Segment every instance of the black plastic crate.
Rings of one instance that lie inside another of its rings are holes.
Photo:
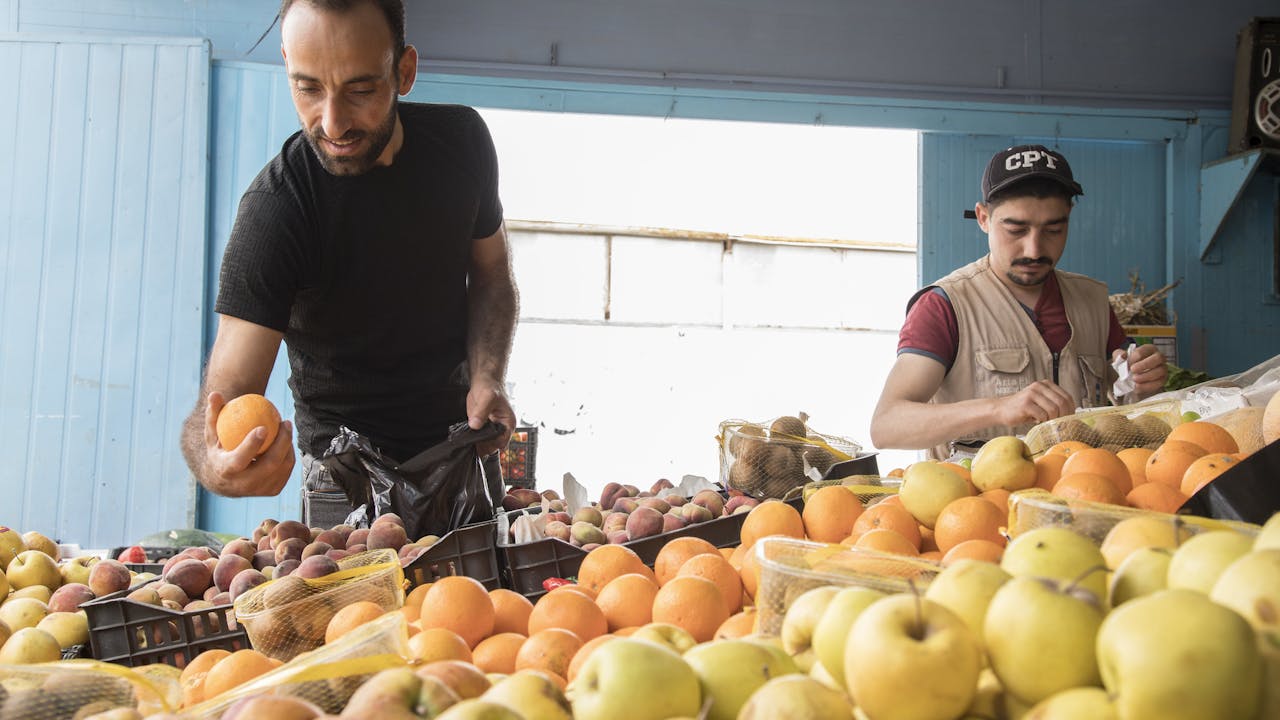
[[[411,588],[431,582],[441,577],[453,575],[463,575],[479,580],[489,591],[502,587],[501,576],[496,547],[496,519],[467,525],[447,533],[426,551],[404,566],[403,570]]]
[[[158,575],[162,572],[165,561],[181,552],[184,548],[141,546],[147,558],[147,563],[135,563],[125,562],[126,567],[137,573],[150,572]],[[108,559],[118,559],[121,554],[131,546],[111,548],[107,555]]]
[[[536,484],[536,455],[538,432],[537,427],[517,427],[514,431],[507,447],[500,453],[499,460],[504,482],[508,487],[534,488]]]
[[[515,511],[498,522],[498,550],[504,562],[504,578],[509,588],[534,601],[546,592],[541,585],[549,577],[569,578],[575,577],[587,552],[557,538],[548,538],[518,545],[506,545],[506,532],[510,522],[523,511]],[[622,545],[633,550],[647,566],[653,566],[660,551],[669,541],[688,536],[703,538],[718,548],[735,547],[740,543],[741,528],[746,518],[746,512],[716,518],[707,522],[692,524],[680,529],[628,542]],[[786,501],[798,509],[802,508],[802,499]]]
[[[180,669],[202,652],[212,649],[224,649],[232,652],[251,647],[246,632],[236,623],[233,606],[229,604],[202,610],[180,611],[127,599],[127,593],[157,579],[81,604],[88,618],[91,652],[95,659],[133,667],[161,662]]]

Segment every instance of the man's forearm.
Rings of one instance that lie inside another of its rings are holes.
[[[999,424],[992,411],[992,401],[984,398],[945,404],[908,401],[900,401],[885,409],[877,412],[873,419],[871,432],[873,446],[882,449],[925,449],[967,437],[982,430]]]
[[[504,383],[518,312],[518,296],[513,280],[509,276],[501,281],[473,285],[470,289],[469,302],[468,361],[472,378],[486,378],[500,385]]]

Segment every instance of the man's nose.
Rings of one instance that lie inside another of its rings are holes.
[[[326,138],[333,140],[341,139],[351,127],[349,116],[344,104],[340,99],[331,95],[325,102],[323,110],[322,127]]]

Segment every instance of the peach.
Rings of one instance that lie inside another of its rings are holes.
[[[368,549],[365,544],[361,543],[362,544],[348,545],[347,552],[352,555],[364,552]]]
[[[328,551],[333,549],[332,545],[326,542],[316,540],[304,547],[300,559],[304,560],[315,555],[325,555]]]
[[[357,528],[352,531],[348,537],[347,542],[347,548],[350,549],[352,545],[367,545],[367,540],[370,530],[367,528]]]
[[[189,597],[202,597],[206,589],[212,585],[212,570],[203,561],[191,559],[184,559],[172,567],[163,577],[168,581],[182,588]]]
[[[233,554],[242,556],[247,560],[252,561],[256,551],[256,544],[246,539],[242,538],[233,540],[223,547],[220,556],[224,557]]]
[[[320,555],[307,558],[301,561],[298,567],[292,574],[305,579],[311,579],[323,577],[330,574],[338,572],[340,568],[336,562],[325,556]]]
[[[678,507],[684,505],[688,500],[682,495],[675,493],[670,493],[662,497],[671,507]]]
[[[294,572],[300,564],[300,560],[294,559],[288,559],[275,565],[273,578],[279,578],[287,576]]]
[[[116,560],[104,559],[93,565],[90,571],[89,581],[88,585],[96,597],[100,597],[115,592],[127,589],[131,581],[131,577],[128,567]]]
[[[322,532],[315,538],[314,542],[319,542],[328,544],[332,548],[336,548],[341,549],[345,548],[346,542],[346,535],[335,529],[330,529]]]
[[[573,522],[587,522],[597,527],[601,527],[603,520],[602,514],[598,508],[590,506],[584,506],[577,511],[572,517]]]
[[[323,528],[315,527],[309,527],[310,535],[310,541],[313,543],[324,530]]]
[[[637,497],[639,494],[639,489],[635,485],[629,484],[624,484],[623,487],[627,495],[631,497]]]
[[[273,548],[285,541],[289,539],[298,539],[303,541],[303,546],[312,541],[311,531],[309,527],[300,522],[292,520],[282,521],[272,529],[269,536]]]
[[[377,516],[374,520],[371,527],[383,523],[389,522],[399,525],[402,529],[406,526],[403,520],[397,513],[384,513],[384,514]]]
[[[640,507],[634,510],[627,519],[626,530],[629,537],[633,540],[658,534],[662,532],[663,524],[662,514],[652,508]]]
[[[564,513],[567,512],[567,503],[563,500],[558,498],[549,500],[546,507],[551,511]],[[536,503],[531,506],[537,507]]]
[[[181,606],[186,604],[190,601],[189,597],[182,588],[172,583],[166,582],[161,582],[156,587],[156,591],[161,600],[169,600],[177,603]]]
[[[247,569],[241,571],[235,575],[229,584],[227,591],[232,601],[252,588],[267,582],[267,578],[260,571],[253,569]]]
[[[137,588],[127,594],[126,599],[131,601],[154,605],[160,605],[162,601],[156,588],[152,584]]]
[[[325,553],[326,556],[335,561],[340,561],[351,554],[349,551],[340,549],[332,549]]]
[[[607,535],[607,542],[611,544],[622,544],[628,542],[630,539],[625,529],[610,531]]]
[[[275,565],[275,554],[273,550],[263,550],[255,553],[252,559],[252,567],[260,571],[266,567]]]
[[[675,486],[668,478],[660,478],[651,486],[650,491],[654,496],[659,496],[664,490],[673,489]]]
[[[618,530],[625,530],[628,514],[620,512],[612,512],[603,521],[602,528],[606,533]]]
[[[690,502],[703,507],[710,511],[711,517],[720,517],[723,513],[725,501],[717,491],[706,489],[697,493],[691,498]]]
[[[69,583],[57,588],[51,595],[48,604],[49,612],[74,612],[83,603],[95,599],[95,595],[88,585],[80,583]]]
[[[547,523],[545,530],[546,537],[559,539],[568,542],[571,538],[571,531],[570,526],[560,521],[552,521]]]
[[[212,573],[212,580],[215,586],[224,591],[229,590],[232,579],[242,571],[253,567],[252,561],[238,554],[223,555],[218,561]]]
[[[605,485],[600,497],[600,506],[603,508],[613,508],[619,498],[625,497],[626,493],[622,485],[615,482],[610,482]]]
[[[667,513],[671,508],[670,504],[662,499],[654,497],[643,498],[637,501],[639,506],[652,508],[660,513]]]
[[[625,496],[617,498],[614,503],[611,509],[617,512],[623,512],[630,513],[635,511],[639,506],[637,500],[629,496]]]
[[[271,538],[265,535],[259,539],[257,543],[257,547],[258,551],[264,551],[272,549]]]
[[[216,595],[223,591],[215,585],[211,585],[202,595],[202,599],[209,600]]]
[[[672,513],[663,514],[663,527],[662,532],[668,532],[684,528],[687,524],[683,518]]]
[[[302,551],[305,549],[307,542],[297,538],[288,538],[278,543],[275,547],[275,559],[277,565],[286,560],[301,560]]]
[[[201,560],[216,559],[217,555],[208,546],[196,546],[185,549],[183,552],[189,557]]]
[[[741,507],[751,508],[759,504],[759,501],[754,498],[743,495],[735,495],[730,497],[724,506],[723,513],[725,515],[733,514]]]
[[[369,532],[367,540],[368,549],[393,549],[397,550],[409,542],[404,528],[400,525],[389,522],[380,523],[376,522]]]
[[[213,605],[217,606],[228,605],[232,603],[230,594],[224,591],[219,593],[209,600]]]
[[[709,509],[701,505],[698,505],[691,502],[681,507],[681,516],[687,523],[692,524],[710,521],[714,517]]]
[[[559,521],[564,523],[567,525],[571,525],[573,521],[571,516],[567,512],[561,511],[551,511],[546,514],[548,522],[553,521]]]

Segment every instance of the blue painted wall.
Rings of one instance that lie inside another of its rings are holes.
[[[190,526],[196,493],[178,446],[179,427],[198,388],[204,281],[209,48],[202,40],[70,42],[27,36],[0,38],[0,95],[8,99],[0,108],[0,433],[6,453],[0,465],[0,523],[92,547],[110,547],[159,529]]]

